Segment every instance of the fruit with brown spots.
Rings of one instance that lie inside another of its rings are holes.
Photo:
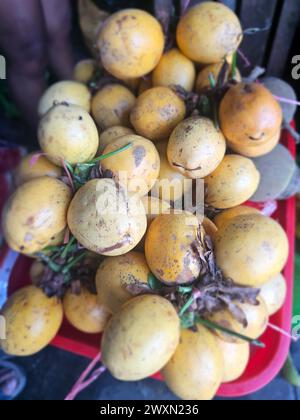
[[[101,62],[106,70],[114,76],[122,80],[130,78],[141,77],[151,72],[157,65],[162,55],[164,48],[164,35],[160,24],[153,16],[144,11],[136,9],[125,9],[111,15],[104,23],[99,33],[97,44],[100,54]]]
[[[112,318],[109,322],[104,332],[101,345],[102,353],[102,360],[104,364],[115,378],[125,381],[130,381],[143,379],[156,373],[167,363],[174,353],[179,342],[180,334],[180,321],[175,309],[169,301],[157,295],[142,295],[129,300]]]
[[[198,325],[196,331],[186,329],[182,330],[180,342],[173,356],[162,370],[163,377],[168,387],[180,398],[184,400],[209,400],[213,399],[221,384],[223,376],[223,363],[222,354],[217,341],[213,334],[207,329]]]
[[[248,158],[237,155],[227,155],[220,164],[215,171],[205,178],[206,192],[206,203],[211,206],[218,209],[226,209],[237,206],[250,199],[257,189],[260,181],[260,175],[252,161]]]
[[[130,125],[130,113],[136,101],[136,98],[130,90],[124,86],[119,84],[108,84],[96,93],[92,100],[92,114],[97,124],[102,131],[110,127],[118,125],[129,127]]]
[[[67,212],[69,204],[71,200],[71,191],[64,183],[56,179],[49,177],[43,177],[34,179],[20,186],[12,195],[8,200],[5,206],[2,217],[2,223],[4,236],[11,249],[26,254],[33,254],[41,251],[50,244],[53,239],[65,229],[67,222]]]
[[[190,283],[197,279],[200,273],[201,264],[199,255],[197,251],[198,237],[198,229],[199,225],[197,217],[189,213],[183,213],[177,214],[173,213],[171,214],[164,214],[157,217],[152,223],[149,228],[146,236],[145,253],[148,264],[151,270],[156,277],[163,282],[170,285]]]
[[[192,60],[199,63],[206,64],[218,63],[230,56],[237,50],[243,38],[243,34],[240,22],[238,18],[231,9],[222,4],[210,1],[196,5],[189,9],[180,19],[177,29],[177,42],[183,54]]]
[[[119,138],[126,135],[133,134],[134,134],[134,132],[131,128],[120,126],[112,126],[101,133],[99,139],[99,147],[97,155],[102,155],[105,148]]]
[[[104,172],[108,171],[115,181],[128,188],[128,192],[137,193],[141,196],[143,196],[149,192],[158,178],[160,167],[160,159],[157,150],[152,142],[143,137],[132,134],[120,137],[108,145],[103,152],[104,155],[119,149],[129,144],[133,146],[121,153],[105,159],[101,162],[101,167]]]
[[[178,125],[172,133],[169,140],[167,154],[170,165],[177,171],[190,178],[203,178],[213,172],[221,162],[224,157],[226,149],[226,144],[225,139],[222,133],[216,129],[213,123],[210,119],[203,117],[193,117],[187,119]]]
[[[96,279],[96,284],[99,301],[107,307],[112,313],[116,313],[121,309],[122,305],[142,290],[148,290],[148,277],[150,273],[145,257],[142,253],[132,251],[124,255],[115,257],[108,257],[102,262],[97,272]]]
[[[73,165],[79,163],[83,163],[93,159],[97,152],[99,144],[99,137],[97,128],[91,116],[83,109],[75,105],[60,104],[52,108],[41,120],[39,125],[38,136],[40,147],[50,161],[59,166],[64,166],[62,161],[66,161]]]
[[[217,84],[224,62],[220,63],[212,64],[203,68],[199,73],[197,78],[196,85],[196,92],[199,94],[204,93],[211,88],[210,75],[211,74]],[[232,70],[229,65],[225,73],[225,80],[229,80],[232,79],[236,81],[241,82],[242,81],[242,77],[238,69],[236,69],[236,73],[233,77]]]
[[[230,278],[237,284],[245,286],[259,287],[281,272],[287,261],[289,250],[289,246],[287,236],[282,227],[274,220],[268,217],[257,214],[250,214],[236,217],[219,229],[215,243],[215,251],[217,262],[226,277]]]
[[[244,215],[255,214],[260,214],[259,210],[249,206],[244,205],[240,205],[240,206],[233,207],[229,209],[225,210],[220,213],[214,218],[214,222],[218,228],[219,229],[224,226],[233,219],[238,216]]]
[[[156,141],[168,139],[174,128],[184,119],[186,111],[185,103],[183,101],[174,91],[167,87],[156,87],[147,90],[139,96],[131,114],[131,122],[137,133],[153,141]]]
[[[34,286],[29,286],[19,290],[12,295],[1,310],[1,315],[6,319],[6,340],[0,340],[0,347],[5,353],[15,356],[29,356],[38,352],[47,346],[55,337],[62,323],[63,315],[62,303],[57,297],[49,298],[39,289]]]
[[[140,200],[137,196],[127,195],[124,190],[111,179],[96,179],[87,182],[75,195],[70,205],[68,213],[68,224],[72,233],[79,242],[86,248],[98,254],[106,256],[113,256],[122,255],[132,250],[139,243],[146,231],[147,225],[147,221],[144,207]]]

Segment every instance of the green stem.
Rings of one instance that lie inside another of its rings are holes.
[[[194,302],[195,299],[194,296],[191,296],[187,301],[183,307],[181,309],[179,313],[179,317],[181,318]]]
[[[132,147],[132,143],[129,143],[121,148],[104,155],[101,156],[87,163],[89,165],[93,165],[103,160],[114,156],[118,154],[127,150]]]
[[[87,250],[80,255],[72,260],[72,261],[63,268],[62,272],[63,274],[67,274],[70,270],[71,269],[79,262],[84,258],[85,258],[87,254]]]
[[[70,250],[72,246],[75,242],[76,241],[75,237],[72,237],[68,243],[65,247],[64,250],[61,255],[61,258],[65,259]]]

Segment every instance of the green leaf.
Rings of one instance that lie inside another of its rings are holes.
[[[194,296],[192,296],[194,295],[190,296],[188,300],[187,300],[185,304],[181,309],[179,313],[179,317],[181,318],[194,302],[195,300]]]
[[[163,288],[163,284],[151,273],[149,273],[148,276],[148,286],[149,286],[151,290],[158,291],[162,289]]]
[[[181,323],[181,328],[183,329],[187,329],[192,328],[195,324],[195,316],[193,312],[190,312],[186,314],[180,319]]]
[[[67,245],[65,247],[61,255],[62,258],[65,259],[70,251],[71,251],[72,246],[73,246],[76,241],[75,237],[72,237],[69,241]]]
[[[191,293],[193,289],[192,286],[179,286],[178,288],[178,292],[182,294]]]
[[[214,89],[216,86],[216,81],[213,74],[210,72],[209,73],[209,80],[211,88]]]
[[[84,251],[82,254],[75,258],[72,258],[70,262],[63,268],[62,272],[63,274],[67,274],[71,269],[83,259],[86,257],[87,253],[87,251]]]
[[[295,366],[291,354],[289,354],[289,355],[284,367],[283,366],[282,374],[285,379],[291,384],[294,386],[299,387],[300,387],[300,375]]]

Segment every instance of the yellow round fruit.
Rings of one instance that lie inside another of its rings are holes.
[[[288,258],[289,245],[286,233],[280,225],[274,220],[268,217],[257,214],[241,216],[236,217],[219,229],[215,243],[215,252],[218,265],[221,269],[226,277],[230,278],[237,284],[244,286],[249,286],[258,287],[266,283],[273,277],[283,270]]]
[[[219,63],[225,58],[232,55],[238,48],[243,38],[243,33],[240,22],[238,18],[231,9],[222,4],[210,1],[207,1],[190,8],[185,15],[181,17],[177,29],[177,42],[183,54],[192,60],[199,63],[206,64]]]
[[[121,309],[122,305],[143,289],[147,290],[148,286],[148,277],[150,273],[145,257],[142,253],[133,251],[121,256],[106,258],[101,264],[97,272],[96,279],[96,284],[99,301],[105,305],[112,313],[116,313]]]
[[[223,376],[222,383],[229,383],[234,381],[238,379],[242,376],[246,369],[249,362],[250,356],[250,345],[246,342],[239,344],[234,343],[230,343],[220,339],[218,339],[218,344],[221,350],[223,358]]]
[[[238,216],[244,215],[255,214],[260,214],[259,210],[249,206],[243,205],[239,206],[233,207],[232,208],[225,210],[220,213],[214,218],[214,222],[218,228],[219,229],[227,224],[233,219]]]
[[[133,134],[133,135],[122,136],[106,147],[103,153],[105,155],[121,148],[129,144],[133,146],[123,152],[101,161],[101,169],[110,173],[114,180],[124,186],[131,193],[138,193],[138,195],[143,196],[149,192],[155,183],[158,177],[160,168],[160,160],[158,152],[153,143],[145,138]]]
[[[198,326],[196,331],[186,329],[182,330],[181,335],[180,342],[173,356],[162,370],[162,374],[165,381],[170,390],[183,400],[209,400],[213,399],[221,384],[223,376],[223,362],[222,355],[217,340],[211,332],[202,326]]]
[[[107,85],[97,92],[92,101],[92,113],[95,120],[100,129],[103,130],[117,125],[126,126],[126,127],[130,126],[130,113],[136,102],[136,98],[130,90],[124,86],[119,84],[110,84]]]
[[[29,273],[32,284],[38,286],[44,274],[45,270],[45,265],[39,260],[35,260],[31,266],[30,269],[30,273]]]
[[[62,104],[54,107],[42,118],[39,125],[38,136],[40,146],[42,150],[47,156],[49,160],[58,166],[63,166],[63,161],[66,161],[72,165],[79,163],[83,163],[92,160],[96,155],[99,145],[99,137],[97,128],[91,116],[84,110],[78,106]]]
[[[2,217],[2,223],[4,236],[8,244],[13,250],[26,254],[33,254],[41,251],[50,243],[52,239],[66,227],[67,221],[66,217],[68,208],[71,198],[71,191],[64,183],[56,179],[49,177],[43,177],[29,181],[18,188],[9,199],[5,206]]]
[[[194,87],[196,75],[194,63],[185,56],[177,49],[174,48],[166,52],[162,57],[160,61],[154,71],[152,76],[153,86],[163,86],[167,87],[174,86],[179,86],[183,88],[188,92],[192,91]]]
[[[53,106],[61,103],[65,103],[79,106],[85,110],[85,111],[89,112],[91,107],[91,94],[87,87],[82,83],[74,81],[62,81],[54,84],[48,88],[40,100],[38,108],[39,115],[42,116],[46,114]]]
[[[210,74],[212,75],[216,83],[217,83],[221,71],[224,64],[224,62],[212,64],[205,67],[199,72],[196,83],[196,92],[199,94],[204,93],[208,90],[211,89]],[[240,83],[242,81],[242,77],[238,69],[236,69],[236,73],[234,77],[232,77],[232,71],[230,67],[225,73],[225,77],[227,80],[232,78]]]
[[[230,149],[235,151],[235,152],[247,157],[253,158],[263,156],[269,153],[277,146],[280,141],[282,133],[280,129],[275,135],[267,139],[255,142],[248,145],[243,144],[233,143],[227,140],[227,145]]]
[[[267,329],[269,318],[268,311],[265,303],[260,296],[258,299],[259,305],[253,305],[246,303],[237,303],[238,307],[243,311],[246,317],[248,325],[244,326],[234,318],[230,311],[227,309],[216,312],[209,317],[209,320],[214,323],[233,332],[243,335],[253,340],[259,339]],[[218,337],[226,342],[238,344],[244,344],[245,341],[228,333],[223,332],[219,330],[214,330]]]
[[[141,240],[146,231],[147,225],[147,221],[145,211],[143,205],[138,197],[126,194],[124,190],[111,179],[96,179],[88,182],[76,193],[70,205],[68,213],[68,224],[72,233],[79,242],[86,248],[98,254],[106,256],[113,256],[122,255],[132,250]]]
[[[96,43],[100,53],[101,62],[106,70],[114,76],[122,80],[132,78],[141,77],[151,72],[157,65],[162,55],[164,48],[164,35],[160,24],[153,16],[144,11],[136,9],[126,9],[111,15],[105,22],[101,29]]]
[[[62,174],[62,169],[55,165],[45,157],[41,155],[38,159],[34,158],[40,153],[38,152],[33,152],[23,158],[17,168],[14,175],[14,180],[16,185],[19,186],[24,183],[33,179],[45,176],[53,177],[58,179]]]
[[[175,127],[184,119],[186,111],[185,104],[174,91],[167,87],[156,87],[147,90],[139,96],[131,114],[131,122],[136,132],[141,135],[153,141],[165,140],[169,137]]]
[[[157,217],[152,223],[149,228],[146,236],[145,253],[148,264],[153,274],[161,281],[169,285],[190,283],[197,279],[200,273],[201,263],[199,256],[194,245],[197,240],[198,234],[198,221],[197,217],[189,213],[173,214],[164,214]]]
[[[134,298],[125,303],[121,310],[114,315],[105,329],[101,345],[102,351],[102,360],[112,375],[119,380],[130,381],[143,379],[159,371],[169,360],[175,351],[179,342],[180,334],[180,323],[179,318],[173,306],[168,300],[156,295],[142,295]]]
[[[127,127],[119,126],[112,126],[101,133],[99,139],[99,143],[98,156],[102,155],[105,148],[119,138],[126,135],[133,134],[135,134],[133,130]]]
[[[1,315],[6,319],[6,340],[0,340],[0,347],[5,353],[15,356],[27,356],[35,354],[47,346],[55,337],[62,323],[63,317],[63,312],[62,305],[59,299],[55,297],[49,298],[39,289],[34,286],[29,286],[19,290],[10,297],[1,311]]]
[[[265,302],[268,310],[269,315],[271,316],[278,312],[283,306],[286,299],[287,293],[287,286],[286,281],[282,274],[278,274],[278,275],[274,277],[261,287],[260,295]]]
[[[214,239],[218,231],[218,229],[214,222],[209,219],[208,217],[204,216],[204,218],[202,221],[202,225],[204,229],[206,235],[210,236],[211,239]]]
[[[100,303],[97,295],[92,293],[86,287],[81,287],[80,294],[75,294],[69,289],[64,297],[63,304],[64,314],[71,325],[82,332],[90,334],[97,334],[103,331],[111,315],[110,311],[102,304]]]
[[[213,172],[219,165],[222,161],[224,157],[226,149],[226,144],[225,139],[222,133],[216,129],[213,123],[210,119],[203,117],[191,117],[179,124],[172,133],[169,140],[167,154],[170,165],[177,171],[190,178],[203,178]]]
[[[206,190],[206,203],[211,206],[218,209],[226,209],[237,206],[250,199],[257,189],[260,181],[260,174],[251,159],[237,155],[227,155],[215,171],[205,178]]]
[[[74,80],[81,83],[86,84],[87,84],[91,81],[97,70],[97,64],[96,60],[92,59],[85,59],[80,61],[76,64],[76,65],[74,69]]]

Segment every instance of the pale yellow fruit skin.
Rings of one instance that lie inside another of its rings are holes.
[[[32,284],[37,285],[40,281],[43,275],[45,270],[45,266],[40,260],[36,260],[31,266],[29,276],[30,274],[30,279],[32,283]]]
[[[271,316],[278,312],[283,306],[286,299],[287,293],[287,286],[286,281],[282,274],[278,274],[278,275],[274,277],[261,287],[260,295],[264,300],[266,304],[268,311],[269,315]]]
[[[191,190],[192,186],[191,180],[180,173],[173,167],[170,164],[167,157],[167,151],[168,143],[169,142],[165,141],[155,143],[160,156],[160,171],[158,179],[151,191],[151,195],[159,198],[168,202],[174,202],[182,198],[184,192],[188,192]]]
[[[97,64],[96,60],[90,59],[86,59],[79,61],[74,68],[74,80],[81,83],[86,84],[88,84],[93,77],[97,69]]]
[[[71,325],[80,331],[89,334],[94,334],[101,333],[104,329],[111,315],[110,311],[105,306],[99,302],[97,295],[92,293],[82,286],[79,295],[75,294],[69,289],[64,297],[63,304],[64,314]]]
[[[62,305],[59,299],[55,297],[49,298],[39,289],[34,286],[28,286],[14,293],[8,300],[1,311],[1,315],[5,317],[6,321],[6,340],[0,340],[0,347],[6,354],[17,356],[27,356],[35,354],[47,346],[55,337],[62,323],[63,317],[63,312]]]
[[[107,170],[111,172],[114,179],[122,185],[127,188],[129,192],[136,193],[140,196],[143,196],[149,192],[155,183],[159,175],[160,167],[160,160],[158,152],[153,143],[145,138],[133,134],[120,137],[106,147],[103,152],[104,155],[119,149],[131,143],[133,146],[123,152],[101,161],[101,167],[103,171]]]
[[[214,218],[214,222],[218,229],[219,229],[224,226],[233,219],[238,216],[244,215],[255,214],[261,214],[259,210],[249,206],[243,205],[239,206],[233,207],[232,208],[225,210],[220,213]]]
[[[215,171],[205,178],[205,183],[207,188],[206,197],[206,203],[218,209],[228,209],[239,205],[250,199],[257,189],[260,181],[260,174],[257,170],[253,162],[248,158],[237,155],[227,155]]]
[[[97,124],[102,131],[113,126],[119,125],[129,127],[130,125],[130,113],[136,102],[136,98],[130,90],[122,85],[114,84],[107,85],[97,92],[92,101],[92,114]]]
[[[168,214],[172,211],[172,207],[171,206],[168,202],[161,200],[158,198],[150,196],[143,196],[141,200],[144,206],[146,211],[148,227],[150,226],[150,225],[158,215],[163,214]]]
[[[2,223],[4,235],[7,242],[11,249],[26,254],[33,254],[42,250],[50,243],[52,239],[66,227],[67,221],[66,217],[68,208],[71,198],[71,191],[64,183],[56,179],[49,177],[42,177],[30,181],[19,187],[9,199],[5,206],[2,217]]]
[[[74,105],[66,105],[62,104],[54,107],[41,119],[38,131],[38,137],[40,146],[43,152],[47,154],[47,158],[52,162],[58,166],[63,166],[62,160],[66,161],[73,165],[86,162],[92,160],[96,155],[99,145],[99,137],[97,128],[92,118],[86,111],[79,107]]]
[[[120,126],[112,126],[101,133],[99,139],[99,146],[97,155],[99,156],[102,155],[105,148],[119,138],[125,135],[134,134],[134,132],[131,128]]]
[[[177,49],[174,48],[166,52],[162,57],[160,61],[154,71],[152,76],[153,86],[180,86],[189,92],[193,90],[195,82],[196,74],[195,67],[194,63],[185,56]]]
[[[105,22],[100,31],[97,42],[97,46],[99,50],[102,64],[109,73],[122,80],[130,78],[141,77],[151,72],[157,65],[162,55],[164,47],[164,37],[162,29],[158,21],[150,14],[141,10],[135,9],[125,9],[110,16]]]
[[[175,351],[179,342],[180,334],[180,325],[179,318],[172,304],[162,297],[155,295],[144,295],[133,298],[126,303],[121,310],[113,316],[105,329],[101,345],[103,362],[114,377],[120,380],[129,381],[140,380],[152,375],[160,370],[169,360]]]
[[[229,383],[234,381],[238,379],[242,376],[246,369],[249,362],[250,356],[250,345],[245,342],[240,344],[230,343],[223,340],[217,338],[219,346],[221,350],[223,358],[223,376],[222,383]]]
[[[155,87],[147,90],[139,96],[131,114],[131,122],[136,132],[141,135],[153,141],[158,141],[167,139],[170,135],[175,127],[184,119],[186,111],[185,104],[174,91],[167,87]]]
[[[168,387],[180,398],[184,400],[212,400],[221,384],[223,375],[223,361],[221,352],[216,339],[212,333],[202,326],[197,326],[197,333],[187,329],[182,330],[180,342],[174,354],[168,363],[162,370],[163,377]]]
[[[199,94],[203,93],[207,90],[211,88],[211,85],[209,76],[211,73],[214,78],[215,82],[217,82],[221,71],[224,64],[224,62],[213,64],[212,64],[205,67],[199,72],[196,83],[196,92]],[[237,82],[241,82],[242,81],[242,77],[238,69],[236,69],[236,74],[234,78]],[[226,73],[227,78],[232,78],[232,72],[230,67]]]
[[[259,287],[267,282],[278,273],[282,271],[288,259],[289,247],[287,236],[282,227],[273,219],[257,214],[239,216],[234,218],[227,224],[219,229],[215,243],[215,251],[217,262],[226,277],[230,278],[236,283],[243,286],[248,286]]]
[[[253,340],[257,339],[263,335],[267,328],[269,319],[268,311],[265,303],[261,297],[258,298],[259,304],[258,306],[243,303],[237,303],[240,308],[244,311],[249,326],[245,327],[239,323],[228,310],[223,310],[210,315],[209,320],[229,330],[245,336]],[[227,342],[237,344],[243,344],[246,342],[230,334],[215,330],[215,334],[221,339]]]
[[[97,272],[96,279],[96,284],[98,295],[98,299],[113,313],[119,312],[123,304],[133,297],[133,292],[130,292],[130,287],[136,285],[140,285],[145,288],[147,288],[148,277],[150,273],[145,257],[142,253],[132,251],[122,256],[106,258],[101,264]]]
[[[226,144],[225,139],[222,133],[216,129],[213,123],[210,119],[203,117],[193,117],[187,119],[177,126],[170,136],[167,153],[170,165],[176,170],[186,176],[193,179],[202,178],[212,173],[222,161],[224,157],[226,149]]]
[[[62,103],[66,103],[79,106],[85,110],[85,111],[89,112],[91,107],[91,94],[87,87],[82,83],[74,81],[62,81],[56,83],[49,87],[41,98],[39,103],[38,110],[40,116],[45,115],[55,104]]]
[[[68,224],[72,233],[81,244],[86,248],[98,254],[106,256],[113,256],[122,255],[130,251],[139,243],[146,231],[147,225],[145,210],[139,198],[132,196],[126,196],[124,191],[119,189],[112,179],[95,179],[87,183],[77,192],[70,205],[68,213]]]
[[[51,162],[45,157],[41,155],[32,165],[32,161],[35,155],[39,154],[39,152],[33,152],[23,158],[17,168],[14,175],[14,180],[17,187],[24,183],[33,179],[41,177],[46,176],[57,178],[62,175],[62,169],[55,165]]]
[[[149,228],[146,236],[145,253],[148,264],[151,270],[156,277],[166,284],[181,284],[193,282],[199,276],[200,270],[200,265],[199,256],[195,251],[192,244],[196,241],[198,229],[198,221],[197,217],[186,213],[180,214],[164,214],[157,217],[152,223]]]
[[[206,64],[218,63],[228,56],[232,55],[237,49],[243,38],[242,28],[238,17],[226,6],[209,1],[195,6],[188,10],[186,14],[180,19],[177,29],[177,42],[183,54],[192,60],[199,63]]]

